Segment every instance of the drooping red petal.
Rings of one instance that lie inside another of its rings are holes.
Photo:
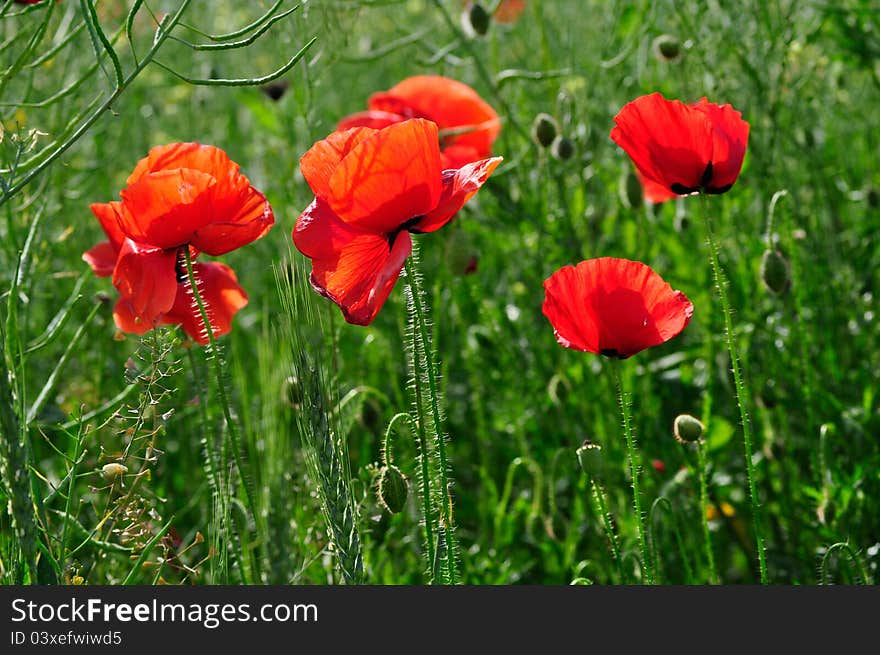
[[[553,326],[558,342],[565,347],[608,356],[627,358],[645,349],[665,342],[679,334],[689,323],[694,307],[682,292],[673,290],[661,277],[644,264],[628,260],[606,257],[582,262],[576,266],[566,266],[554,273],[544,284],[546,295],[542,311]]]
[[[706,114],[675,100],[667,100],[658,92],[637,99],[624,106],[614,119],[616,125],[611,131],[610,136],[629,156],[644,177],[668,189],[696,190],[702,186],[703,176],[712,158],[713,139],[711,122]]]
[[[665,202],[678,196],[668,188],[652,180],[647,178],[636,168],[636,174],[641,184],[645,200],[657,204]]]
[[[502,157],[495,157],[468,164],[457,170],[447,170],[443,172],[443,186],[440,199],[436,207],[425,215],[423,219],[410,228],[412,232],[432,232],[446,224],[482,186],[501,161]]]
[[[248,296],[238,284],[237,276],[231,268],[218,262],[198,263],[193,264],[193,271],[214,338],[230,333],[234,315],[248,303]],[[181,324],[186,333],[197,342],[204,345],[209,342],[208,333],[199,308],[187,282],[179,284],[174,304],[162,321],[166,324]]]
[[[300,168],[304,178],[316,196],[326,200],[331,195],[330,181],[334,172],[344,157],[361,142],[375,134],[377,130],[367,127],[356,127],[343,131],[338,131],[331,134],[326,138],[315,143],[300,159]]]
[[[300,216],[294,229],[293,238],[296,247],[312,260],[311,283],[317,291],[338,305],[349,323],[366,326],[372,322],[396,283],[405,260],[411,252],[412,245],[409,233],[403,229],[393,236],[392,244],[385,235],[369,232],[341,221],[326,203],[317,198]]]
[[[368,127],[374,129],[381,129],[395,123],[402,122],[409,117],[387,111],[369,110],[353,114],[339,121],[337,128],[338,132],[350,129],[354,127]]]
[[[475,157],[465,163],[487,157],[491,154],[491,147],[500,130],[500,121],[494,109],[480,97],[474,89],[463,83],[443,76],[424,75],[407,78],[384,93],[372,95],[368,104],[369,108],[409,116],[426,118],[436,123],[441,130],[453,128],[472,127],[472,131],[464,134],[445,136],[441,145],[444,150],[454,145],[469,146],[475,149]]]
[[[425,214],[436,206],[441,193],[441,174],[437,127],[434,123],[421,119],[411,119],[377,131],[359,143],[346,154],[333,172],[329,182],[329,192],[325,199],[335,214],[345,223],[370,232],[387,234],[395,231],[412,218]]]
[[[709,191],[718,190],[727,190],[738,178],[742,165],[748,141],[750,126],[742,117],[741,113],[728,104],[722,105],[711,103],[704,97],[692,107],[707,116],[711,122],[713,138],[712,165],[712,178],[707,185]]]
[[[177,293],[176,264],[177,255],[176,251],[142,246],[128,238],[121,248],[113,275],[113,283],[120,293],[129,303],[131,312],[137,319],[151,327],[172,307]]]
[[[90,209],[99,221],[104,232],[112,245],[116,250],[120,249],[126,237],[120,226],[121,224],[124,211],[123,203],[116,201],[112,201],[108,203],[94,203],[90,205]]]
[[[154,323],[142,320],[134,310],[131,300],[125,297],[120,296],[115,304],[113,314],[115,324],[118,329],[126,333],[139,334],[145,333],[154,327]]]
[[[134,241],[164,249],[175,248],[189,242],[196,231],[212,221],[210,189],[217,181],[211,174],[185,168],[159,171],[147,174],[121,192],[126,211],[121,223],[123,232]]]
[[[441,149],[441,166],[444,171],[450,169],[459,169],[482,158],[477,149],[471,146],[458,144],[455,144]]]
[[[110,241],[105,241],[97,245],[82,254],[82,259],[89,264],[95,274],[100,277],[106,277],[111,275],[116,265],[118,251]]]

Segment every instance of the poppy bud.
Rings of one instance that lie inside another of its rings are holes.
[[[574,143],[571,139],[558,135],[553,141],[551,149],[552,154],[556,159],[564,161],[570,159],[575,153],[575,148]]]
[[[761,279],[768,290],[775,294],[781,294],[788,290],[791,283],[790,270],[788,262],[780,252],[775,250],[768,250],[763,253],[760,268],[760,275]]]
[[[280,79],[263,85],[259,88],[263,93],[273,101],[277,101],[281,99],[288,89],[290,84],[288,80]]]
[[[532,126],[531,135],[534,142],[541,147],[544,148],[551,146],[558,133],[558,125],[555,119],[547,113],[542,112],[537,115],[534,120]]]
[[[681,414],[676,417],[674,421],[674,435],[677,440],[682,443],[693,443],[699,441],[702,437],[705,430],[705,426],[699,419],[687,414]]]
[[[483,6],[477,2],[473,2],[465,10],[462,16],[462,22],[465,30],[471,32],[476,35],[482,36],[486,34],[489,28],[491,20],[491,16]]]
[[[304,396],[302,386],[296,375],[290,375],[285,378],[282,385],[282,400],[291,407],[295,409],[299,407],[303,400]]]
[[[397,467],[392,464],[383,466],[380,471],[377,489],[378,500],[383,507],[388,511],[393,514],[399,513],[403,508],[406,502],[408,494],[408,490],[407,479]]]
[[[632,209],[638,209],[643,205],[644,194],[642,186],[636,174],[632,170],[628,170],[621,179],[620,188],[620,196],[623,203],[628,207]]]
[[[668,62],[676,61],[680,58],[681,52],[681,45],[679,40],[673,36],[666,33],[655,38],[651,45],[658,60]]]
[[[602,463],[601,446],[585,439],[582,446],[577,449],[576,453],[580,466],[585,473],[592,478],[597,477],[601,469]]]
[[[128,471],[127,467],[118,463],[113,462],[107,464],[102,467],[101,472],[102,477],[106,480],[111,481]]]

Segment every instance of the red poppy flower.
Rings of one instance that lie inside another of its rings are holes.
[[[450,134],[442,138],[441,165],[443,169],[457,168],[490,156],[491,148],[500,130],[500,123],[497,113],[470,87],[458,81],[440,76],[415,76],[404,80],[386,92],[373,94],[368,101],[368,111],[352,115],[339,122],[337,129],[341,131],[354,127],[367,127],[378,129],[412,118],[424,118],[436,123],[441,131],[453,132],[461,130],[461,134]]]
[[[564,266],[544,282],[546,296],[542,310],[553,326],[557,340],[563,347],[624,359],[650,347],[661,344],[678,335],[688,324],[693,312],[693,305],[682,292],[676,291],[648,266],[642,263],[623,259],[606,257],[584,261],[576,266]]]
[[[526,8],[526,4],[525,0],[501,0],[493,16],[494,20],[500,23],[514,23],[518,19],[520,15]]]
[[[610,137],[626,151],[643,177],[667,191],[679,195],[701,192],[713,194],[723,193],[729,190],[739,176],[748,141],[749,125],[732,106],[710,103],[704,98],[695,104],[688,105],[676,100],[666,100],[659,92],[638,98],[625,105],[615,118],[616,127],[611,130]]]
[[[311,283],[317,291],[340,306],[347,322],[362,325],[370,324],[390,293],[411,250],[410,233],[432,232],[444,226],[480,188],[501,160],[494,158],[474,162],[457,169],[442,170],[437,125],[424,119],[410,119],[379,130],[361,127],[334,133],[316,144],[299,160],[302,172],[316,198],[300,216],[293,231],[293,239],[297,248],[312,260]]]
[[[152,149],[147,157],[139,162],[121,193],[122,201],[92,204],[91,208],[109,239],[84,253],[83,258],[98,276],[110,276],[120,295],[114,311],[115,321],[120,330],[141,334],[161,323],[181,323],[188,334],[202,344],[209,340],[197,307],[192,302],[179,259],[182,248],[187,247],[194,257],[201,251],[214,255],[223,254],[263,236],[274,222],[272,211],[264,196],[253,188],[221,149],[193,143],[177,143]],[[248,302],[231,268],[218,263],[196,263],[194,267],[215,337],[229,332],[232,316]]]

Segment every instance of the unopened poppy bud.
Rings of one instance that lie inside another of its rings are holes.
[[[586,439],[576,452],[579,463],[583,471],[592,478],[597,477],[601,469],[602,463],[601,446]]]
[[[285,378],[282,385],[282,400],[291,407],[295,409],[299,407],[303,400],[303,391],[302,387],[296,375],[290,375]]]
[[[483,6],[479,2],[475,2],[468,5],[462,16],[462,21],[465,29],[477,35],[482,36],[486,34],[489,28],[491,20],[491,16]]]
[[[637,175],[632,170],[628,170],[625,175],[621,178],[620,191],[620,196],[625,205],[632,209],[638,209],[642,206],[644,197],[643,189]]]
[[[775,294],[781,294],[788,290],[791,283],[790,268],[788,263],[784,256],[778,251],[774,250],[768,250],[763,253],[760,268],[760,276],[762,281],[768,290]]]
[[[406,502],[408,494],[408,490],[407,479],[397,467],[392,464],[383,466],[380,471],[377,489],[379,502],[388,511],[393,514],[399,513],[403,508]]]
[[[277,101],[281,99],[288,89],[290,84],[288,80],[280,79],[263,85],[259,88],[263,93],[273,101]]]
[[[681,45],[679,40],[673,36],[666,33],[655,38],[652,45],[655,55],[659,61],[671,62],[678,60],[681,54]]]
[[[106,480],[111,481],[128,471],[127,467],[118,463],[113,462],[104,465],[101,470],[102,477]]]
[[[575,153],[575,149],[574,142],[569,138],[558,135],[553,141],[551,149],[552,155],[559,160],[569,160]]]
[[[558,125],[555,119],[547,113],[542,112],[537,115],[534,120],[532,126],[531,135],[534,142],[541,147],[544,148],[551,146],[558,133]]]
[[[705,430],[705,426],[699,419],[687,414],[681,414],[674,419],[674,435],[677,440],[682,443],[693,443],[699,441],[702,437]]]

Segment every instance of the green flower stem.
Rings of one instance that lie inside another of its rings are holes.
[[[747,392],[740,366],[740,360],[733,323],[732,315],[726,288],[727,282],[719,261],[717,244],[713,231],[708,207],[704,195],[702,204],[704,225],[715,286],[718,293],[725,324],[725,336],[735,383],[736,397],[743,429],[743,437],[748,484],[758,556],[761,584],[769,584],[765,555],[765,550],[761,527],[760,508],[755,481],[752,457],[751,429],[746,405],[747,401]]]
[[[629,412],[629,401],[623,390],[620,371],[620,360],[613,359],[611,366],[616,389],[618,402],[621,414],[626,441],[629,463],[631,474],[634,506],[637,517],[638,538],[642,559],[642,566],[647,584],[654,584],[653,572],[645,538],[644,516],[641,507],[641,499],[639,479],[640,468],[640,459],[637,450]]]
[[[697,468],[699,484],[701,519],[702,527],[704,538],[704,545],[708,564],[710,572],[710,576],[709,580],[711,584],[718,584],[718,580],[712,544],[707,515],[708,505],[707,482],[706,477],[706,464],[704,448],[704,442],[701,440],[696,443],[696,448],[698,461]]]
[[[430,403],[433,422],[437,436],[437,451],[440,483],[442,530],[446,551],[446,566],[448,582],[453,585],[457,583],[457,550],[454,532],[453,507],[448,475],[449,467],[446,451],[445,437],[439,404],[438,385],[436,378],[436,366],[433,352],[429,337],[423,304],[421,283],[411,257],[404,262],[407,279],[411,286],[413,304],[417,323],[415,331],[416,342],[420,341],[425,360],[426,375],[428,383],[428,399]],[[415,377],[417,393],[421,384],[420,376],[417,371]],[[414,362],[418,365],[418,349],[416,349]]]
[[[189,247],[183,247],[183,253],[189,285],[200,314],[209,341],[210,353],[209,359],[216,379],[218,395],[232,444],[235,463],[244,488],[249,511],[259,526],[259,520],[254,491],[251,487],[251,482],[246,472],[237,425],[231,414],[230,405],[223,375],[219,353],[205,304],[199,291],[196,277],[194,271]],[[260,581],[260,557],[254,557],[256,578]]]

